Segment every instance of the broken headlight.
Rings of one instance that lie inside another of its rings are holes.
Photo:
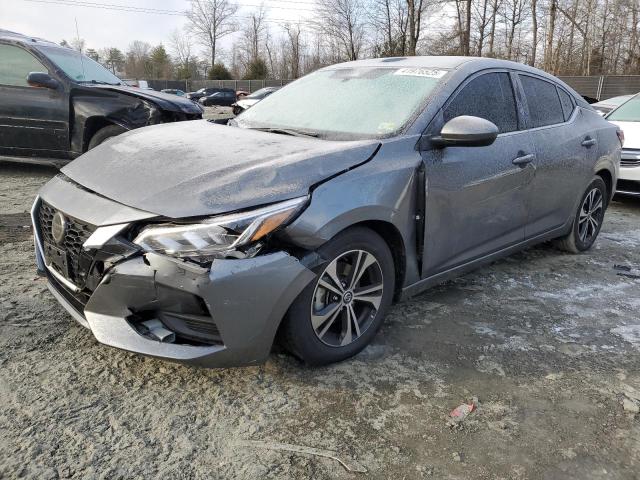
[[[144,228],[133,241],[147,251],[183,258],[191,258],[204,260],[216,258],[237,257],[239,247],[248,247],[293,219],[306,203],[309,197],[301,197],[250,211],[214,217],[199,223],[182,225],[174,224],[159,224]]]

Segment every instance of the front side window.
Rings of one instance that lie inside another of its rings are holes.
[[[47,73],[48,69],[38,61],[35,57],[25,50],[16,46],[0,44],[0,85],[28,87],[27,78],[30,72],[43,72]]]
[[[520,79],[524,90],[529,112],[529,128],[534,128],[561,123],[565,122],[564,114],[558,93],[555,85],[547,81],[526,75],[520,75]]]
[[[447,70],[434,68],[380,67],[362,67],[324,69],[308,75],[276,91],[238,117],[236,125],[247,128],[278,128],[311,131],[325,138],[348,139],[370,138],[393,135],[403,129],[424,107],[430,93],[446,74]],[[304,106],[312,106],[312,108],[300,108]]]
[[[620,106],[612,112],[607,116],[607,120],[616,121],[636,122],[640,122],[640,96],[635,96]]]
[[[482,74],[467,83],[443,111],[445,122],[462,115],[466,115],[478,117],[491,121],[499,128],[500,133],[510,132],[518,129],[518,121],[515,98],[509,74],[504,72]]]
[[[70,49],[58,47],[39,47],[39,50],[71,79],[80,83],[94,83],[119,85],[123,82],[117,77],[104,67],[90,58],[76,51]]]

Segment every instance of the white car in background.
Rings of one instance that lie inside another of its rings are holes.
[[[249,95],[243,98],[232,105],[234,115],[238,115],[262,100],[280,88],[281,87],[266,87],[256,91]]]
[[[633,97],[635,95],[623,95],[621,96],[614,97],[591,104],[591,105],[600,115],[604,116],[625,102]]]
[[[629,100],[622,104],[607,115],[605,118],[620,128],[624,134],[624,143],[621,155],[621,159],[620,170],[617,185],[617,193],[629,195],[640,196],[640,94],[637,94]]]

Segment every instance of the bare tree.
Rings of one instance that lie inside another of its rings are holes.
[[[284,29],[287,35],[289,56],[288,54],[288,62],[291,68],[290,78],[297,78],[300,76],[301,60],[302,50],[304,46],[302,42],[302,34],[300,24],[293,26],[289,24],[285,24]]]
[[[180,74],[185,78],[189,78],[196,65],[196,57],[193,52],[193,43],[190,37],[177,29],[171,34],[169,41],[171,53],[174,57],[180,71]]]
[[[314,22],[316,29],[324,34],[330,42],[334,43],[340,50],[342,57],[348,60],[354,60],[358,59],[364,43],[365,31],[365,12],[363,4],[361,0],[318,0],[318,16],[320,19]]]
[[[209,49],[210,54],[211,68],[215,65],[218,42],[222,38],[237,30],[237,26],[233,20],[233,18],[239,7],[230,0],[191,0],[191,8],[186,13],[189,24],[189,29],[196,37],[201,44]]]

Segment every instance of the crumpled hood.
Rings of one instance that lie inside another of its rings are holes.
[[[62,172],[77,183],[103,196],[128,206],[164,216],[175,218],[218,214],[289,199],[308,194],[310,186],[367,161],[376,152],[379,142],[375,140],[355,141],[331,141],[263,132],[216,124],[203,120],[159,125],[130,131],[106,142],[84,154],[63,168]]]
[[[202,109],[191,100],[176,95],[150,90],[146,90],[134,87],[123,85],[92,85],[92,88],[98,88],[122,93],[153,102],[165,110],[170,111],[180,112],[193,114],[202,113]]]
[[[624,133],[625,139],[624,143],[623,148],[636,149],[640,149],[640,122],[609,121],[620,128]]]

